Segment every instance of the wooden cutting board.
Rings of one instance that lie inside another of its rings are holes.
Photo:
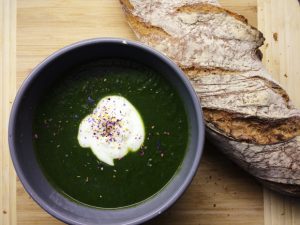
[[[7,144],[7,125],[9,112],[15,91],[33,68],[48,55],[64,46],[83,39],[99,37],[121,37],[131,39],[136,39],[126,23],[119,4],[117,0],[4,0],[0,0],[0,11],[1,15],[0,26],[1,33],[0,42],[0,92],[0,144],[1,148],[0,159],[0,225],[17,224],[39,225],[62,224],[43,211],[27,194],[16,177],[10,159]],[[207,142],[200,167],[192,184],[184,195],[172,208],[149,224],[178,224],[198,225],[239,224],[293,225],[300,224],[300,204],[295,200],[264,189],[251,177],[241,170],[211,146]],[[267,41],[263,49],[264,53],[264,63],[278,81],[285,87],[297,106],[300,107],[300,96],[298,88],[300,83],[300,8],[298,0],[221,0],[221,5],[246,17],[253,26],[257,26],[263,31]]]

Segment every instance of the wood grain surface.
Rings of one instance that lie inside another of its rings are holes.
[[[258,0],[258,28],[263,32],[266,39],[265,44],[262,49],[264,56],[263,61],[267,68],[278,82],[282,84],[289,94],[294,103],[298,107],[300,107],[300,63],[300,3],[296,0],[288,0],[284,1],[280,0]],[[266,189],[264,191],[264,220],[266,225],[296,225],[300,224],[300,200],[282,196]]]
[[[15,224],[26,224],[30,225],[39,224],[63,224],[43,211],[26,193],[18,180],[17,183],[17,196],[14,191],[15,176],[10,163],[6,135],[6,125],[10,106],[9,102],[13,97],[15,84],[18,87],[33,68],[47,56],[62,47],[83,39],[99,37],[119,37],[134,39],[134,35],[127,25],[119,4],[117,0],[21,0],[17,0],[17,33],[15,46],[15,23],[14,16],[16,11],[14,1],[8,0],[1,0],[1,62],[0,66],[1,70],[1,110],[1,138],[0,194],[0,204],[1,208],[0,225]],[[172,208],[148,224],[187,224],[191,225],[238,224],[273,224],[300,224],[300,218],[297,218],[297,214],[300,210],[295,201],[262,189],[260,185],[251,177],[234,165],[208,143],[205,147],[205,152],[198,172],[192,184],[184,195]],[[297,5],[277,2],[285,2],[280,0],[221,0],[223,6],[247,17],[252,25],[260,27],[264,32],[269,45],[266,51],[265,58],[268,68],[274,68],[276,79],[283,83],[296,102],[300,107],[300,98],[297,94],[297,88],[300,84],[299,70],[300,66],[297,62],[299,58],[299,22],[292,22],[287,25],[284,16],[291,18],[299,17],[299,10],[297,15]],[[278,43],[272,43],[274,29],[278,34]],[[17,65],[14,60],[16,44],[17,46]],[[281,72],[286,70],[288,78]],[[281,10],[285,7],[285,15]],[[268,60],[276,60],[268,64]],[[286,2],[290,2],[298,0],[287,0]],[[276,52],[281,52],[280,58]],[[17,72],[13,71],[16,65]],[[4,214],[3,209],[9,213]],[[289,10],[294,10],[290,15]],[[268,49],[275,47],[273,51]],[[298,26],[298,30],[294,28]]]
[[[16,2],[13,0],[0,0],[0,41],[0,149],[0,211],[0,225],[12,224],[16,224],[16,176],[10,157],[8,146],[8,121],[10,110],[15,93],[16,77],[15,67],[16,49]]]

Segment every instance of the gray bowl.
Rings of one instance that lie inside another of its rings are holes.
[[[128,224],[138,224],[146,221],[160,214],[174,203],[183,193],[190,183],[198,167],[202,152],[204,141],[204,129],[203,116],[198,98],[190,83],[183,73],[172,61],[155,50],[141,44],[127,40],[106,38],[108,39],[93,39],[79,42],[64,48],[51,55],[33,70],[21,87],[15,99],[10,117],[9,126],[9,143],[11,155],[15,169],[24,187],[31,197],[46,211],[58,219],[69,224],[105,224],[109,225]],[[182,165],[180,169],[175,176],[164,189],[154,196],[147,200],[139,204],[130,207],[118,209],[100,209],[86,206],[73,202],[56,191],[49,183],[43,174],[36,159],[33,147],[32,138],[32,123],[34,111],[40,99],[44,94],[47,87],[53,83],[59,76],[62,72],[67,70],[74,66],[100,58],[113,58],[113,57],[130,59],[145,64],[161,73],[177,90],[184,101],[189,120],[190,137],[189,146]]]

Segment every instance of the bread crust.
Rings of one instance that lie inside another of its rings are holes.
[[[230,11],[220,7],[214,5],[208,4],[192,4],[190,5],[185,5],[177,9],[178,12],[185,12],[187,13],[198,12],[210,14],[211,13],[225,13],[246,24],[248,24],[248,23],[247,19],[243,16]]]
[[[128,22],[140,41],[159,50],[176,62],[190,79],[201,101],[206,122],[208,136],[213,143],[234,162],[254,176],[260,181],[269,187],[290,195],[300,196],[300,110],[294,107],[285,90],[275,81],[271,77],[262,64],[259,48],[264,43],[264,38],[261,32],[249,25],[246,19],[242,16],[222,8],[216,0],[120,0]]]

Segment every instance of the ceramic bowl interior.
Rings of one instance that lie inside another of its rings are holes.
[[[115,224],[137,224],[148,220],[159,214],[170,206],[180,197],[191,181],[197,169],[202,152],[204,137],[204,128],[202,112],[198,99],[191,85],[180,69],[170,60],[158,52],[150,48],[138,43],[119,39],[93,39],[80,42],[64,48],[53,54],[35,68],[24,82],[16,97],[11,114],[9,126],[9,141],[12,159],[17,173],[24,187],[31,196],[42,208],[55,217],[69,224]],[[123,58],[133,60],[139,62],[157,70],[163,76],[176,88],[184,102],[189,121],[189,133],[190,135],[188,149],[181,168],[169,184],[160,192],[148,200],[135,206],[121,209],[100,209],[84,206],[71,201],[60,194],[50,185],[44,176],[37,162],[33,148],[32,125],[33,117],[35,109],[40,99],[45,93],[48,87],[63,73],[75,66],[102,58]]]

